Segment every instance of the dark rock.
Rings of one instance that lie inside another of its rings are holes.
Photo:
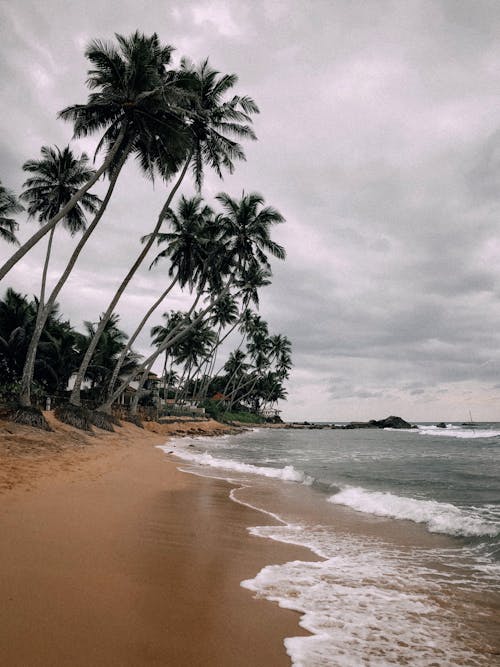
[[[447,428],[446,424],[443,422],[439,422],[441,423],[437,423],[436,426],[438,428]]]
[[[396,416],[390,416],[382,420],[371,420],[368,422],[352,422],[340,428],[347,429],[356,429],[379,428],[409,429],[411,429],[412,425],[401,418]]]
[[[362,429],[375,428],[379,428],[378,424],[373,420],[372,420],[368,422],[351,422],[343,427],[345,429]]]
[[[376,425],[380,428],[411,429],[411,424],[403,419],[397,416],[390,416],[383,420],[375,421]]]

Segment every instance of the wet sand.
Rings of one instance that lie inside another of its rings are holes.
[[[257,600],[238,583],[255,575],[265,564],[312,558],[310,551],[250,536],[245,527],[268,522],[266,516],[228,500],[228,483],[185,475],[154,444],[164,444],[167,432],[179,431],[179,426],[148,427],[161,432],[142,431],[129,423],[112,435],[95,429],[96,436],[87,436],[70,427],[57,425],[55,433],[46,435],[32,429],[1,422],[0,437],[0,664],[12,667],[140,667],[144,665],[181,666],[278,666],[291,664],[283,646],[283,637],[304,634],[297,625],[299,615],[263,600]],[[206,432],[218,428],[217,423],[204,425]]]

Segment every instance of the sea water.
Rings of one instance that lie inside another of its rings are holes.
[[[233,437],[180,439],[163,447],[177,456],[189,472],[223,478],[234,483],[231,499],[263,511],[272,517],[272,523],[248,528],[256,536],[308,547],[318,560],[299,560],[280,565],[270,564],[241,586],[301,614],[300,624],[312,635],[286,638],[285,645],[293,665],[305,667],[328,666],[397,665],[466,667],[500,665],[500,424],[482,424],[474,429],[451,424],[445,430],[425,424],[414,430],[310,430],[254,429]]]

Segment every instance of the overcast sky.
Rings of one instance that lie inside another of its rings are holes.
[[[245,145],[247,160],[222,182],[209,174],[203,191],[209,203],[219,190],[238,197],[242,190],[261,192],[288,220],[276,230],[274,238],[287,247],[287,262],[274,264],[274,283],[262,293],[261,312],[273,332],[286,334],[292,340],[294,367],[282,413],[286,419],[370,419],[396,414],[410,420],[466,420],[470,409],[475,420],[500,419],[500,3],[485,1],[286,0],[170,2],[20,0],[0,3],[0,67],[1,93],[0,180],[19,193],[24,177],[20,167],[26,159],[38,157],[42,144],[67,145],[73,128],[55,118],[61,108],[87,100],[85,47],[91,38],[112,39],[113,33],[158,32],[161,40],[197,62],[208,56],[214,68],[240,76],[236,92],[253,96],[262,111],[254,122],[259,141]],[[151,230],[167,189],[142,179],[132,163],[125,169],[107,213],[59,300],[64,314],[80,329],[84,319],[96,321],[137,253],[139,237]],[[131,333],[143,310],[161,290],[165,270],[139,273],[118,308],[123,328]],[[10,285],[28,295],[38,291],[44,241],[3,280],[2,291]],[[67,234],[61,228],[50,279],[55,282],[72,245]],[[74,147],[92,152],[96,141],[86,139]],[[23,222],[22,239],[35,229],[35,222]],[[168,308],[183,307],[183,298],[173,297]],[[2,243],[0,257],[3,261],[12,249]],[[148,341],[143,337],[138,348],[145,353]],[[192,183],[186,183],[184,193],[193,194]]]

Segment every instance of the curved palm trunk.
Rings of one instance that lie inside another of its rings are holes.
[[[111,395],[116,384],[121,369],[127,355],[138,336],[141,332],[152,313],[156,310],[176,284],[178,279],[177,274],[174,279],[162,294],[154,303],[147,312],[123,349],[116,363],[108,386],[107,395]]]
[[[137,390],[135,394],[132,399],[130,407],[130,414],[135,416],[137,414],[140,397],[142,389],[150,371],[153,362],[147,366],[143,371],[140,378]]]
[[[50,231],[47,247],[42,276],[40,295],[39,302],[39,306],[38,310],[41,310],[43,308],[45,299],[46,283],[48,268],[50,260],[52,248],[53,240],[55,232],[55,225]]]
[[[84,186],[82,186],[62,209],[42,227],[11,256],[0,269],[0,280],[4,277],[17,262],[66,215],[79,201],[83,196],[97,181],[108,169],[113,160],[125,137],[126,127],[126,122],[122,128],[112,149],[100,167]]]
[[[234,324],[224,336],[218,341],[213,350],[214,354],[212,358],[212,362],[209,368],[208,373],[208,380],[203,388],[202,400],[205,400],[207,396],[209,386],[211,381],[219,376],[219,374],[223,367],[222,367],[212,376],[214,372],[215,364],[217,359],[218,349],[222,344],[234,330],[241,321],[243,317],[243,313]]]
[[[205,313],[207,309],[205,309],[191,325],[183,328],[183,322],[180,322],[170,333],[162,344],[158,347],[156,352],[151,355],[126,378],[121,384],[119,388],[112,393],[102,405],[97,408],[98,411],[109,412],[113,403],[120,395],[128,385],[145,368],[148,363],[152,365],[159,355],[163,352],[172,347],[184,337],[200,320]],[[186,319],[192,313],[201,297],[201,293],[199,293],[196,298],[186,316]],[[214,307],[212,303],[209,308]]]
[[[124,154],[111,178],[106,195],[103,200],[99,210],[94,219],[81,238],[68,262],[66,267],[58,282],[54,288],[46,304],[44,304],[43,309],[39,309],[40,318],[37,317],[35,328],[28,349],[22,376],[19,398],[19,404],[23,407],[29,407],[31,404],[31,398],[30,394],[36,356],[38,346],[45,324],[59,293],[67,280],[76,261],[84,246],[100,220],[105,211],[114,189],[120,172],[126,160],[126,154]]]
[[[253,375],[250,379],[245,382],[242,382],[242,378],[236,387],[229,396],[230,400],[228,411],[230,411],[234,404],[238,391],[245,388],[250,384],[252,385],[249,391],[245,394],[239,399],[241,401],[251,394],[259,378],[258,373],[254,378]]]
[[[172,189],[160,213],[155,227],[143,249],[122,282],[101,319],[94,335],[87,349],[76,376],[75,383],[70,398],[70,404],[77,406],[81,406],[81,388],[86,372],[98,343],[104,330],[106,325],[123,293],[152,246],[162,225],[173,197],[177,191],[187,171],[191,158],[191,154],[187,160],[179,177],[175,185]]]
[[[188,327],[186,327],[176,335],[171,335],[139,366],[133,372],[127,379],[122,382],[119,388],[115,390],[113,394],[109,397],[105,407],[113,405],[112,404],[136,376],[143,371],[147,364],[154,363],[158,356],[168,348],[173,346],[185,337],[222,298],[227,294],[234,279],[234,274],[224,289],[219,293],[218,297],[209,303],[192,322]],[[199,293],[197,300],[202,296]],[[191,310],[195,307],[193,303]]]

